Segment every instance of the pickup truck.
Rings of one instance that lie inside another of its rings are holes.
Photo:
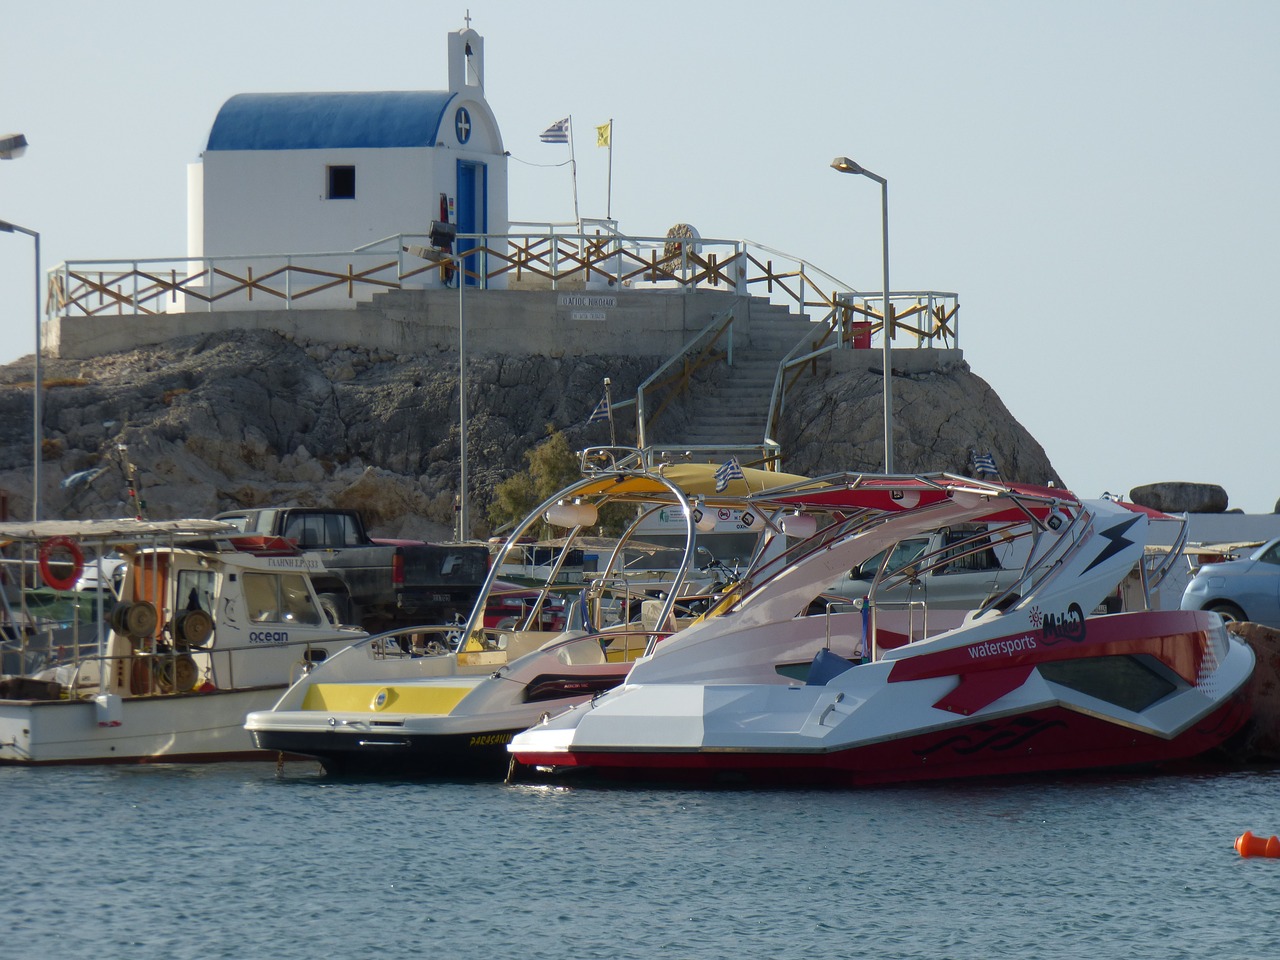
[[[403,626],[451,622],[470,613],[488,572],[489,552],[484,545],[423,543],[415,541],[380,541],[369,537],[358,510],[330,508],[276,507],[224,512],[213,518],[234,525],[246,535],[278,538],[317,559],[320,567],[311,577],[324,612],[334,624],[355,624],[372,633]]]

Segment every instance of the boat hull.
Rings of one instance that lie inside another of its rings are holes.
[[[328,775],[341,777],[386,776],[411,778],[462,777],[500,778],[506,774],[511,761],[506,748],[512,737],[525,727],[519,726],[508,729],[444,734],[373,733],[358,737],[339,732],[325,733],[278,730],[256,730],[253,739],[258,748],[277,754],[306,757],[318,761]]]
[[[829,751],[715,749],[657,750],[576,750],[569,752],[520,751],[517,757],[522,778],[546,773],[621,780],[857,787],[928,781],[1027,775],[1086,770],[1153,768],[1206,756],[1242,729],[1250,716],[1249,697],[1242,689],[1221,707],[1176,737],[1166,739],[1059,706],[996,719],[978,719],[941,730]]]
[[[250,711],[269,708],[286,688],[282,683],[239,690],[131,698],[114,698],[114,702],[87,700],[0,700],[0,765],[208,762],[253,759],[274,759],[274,755],[257,748],[242,724]]]

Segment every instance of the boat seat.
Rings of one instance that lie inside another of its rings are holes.
[[[567,644],[557,652],[558,659],[567,665],[580,665],[603,664],[607,662],[605,654],[598,640],[593,639],[580,642]]]
[[[823,647],[815,656],[811,664],[806,681],[806,685],[824,685],[837,676],[856,665],[853,662],[833,652],[829,649]]]

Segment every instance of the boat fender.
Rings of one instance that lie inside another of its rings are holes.
[[[84,566],[84,556],[77,542],[72,538],[60,535],[49,538],[42,543],[39,549],[39,569],[44,582],[54,590],[71,590],[83,572]],[[53,573],[51,559],[54,551],[60,549],[69,553],[72,561],[72,571],[68,577],[58,577]]]

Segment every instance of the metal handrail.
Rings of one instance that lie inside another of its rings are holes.
[[[647,448],[647,413],[645,401],[645,394],[664,374],[713,332],[712,343],[727,329],[729,336],[729,342],[727,362],[732,367],[732,343],[733,327],[736,317],[734,305],[714,316],[707,324],[649,376],[638,385],[636,392],[637,420],[637,446],[642,450]]]

